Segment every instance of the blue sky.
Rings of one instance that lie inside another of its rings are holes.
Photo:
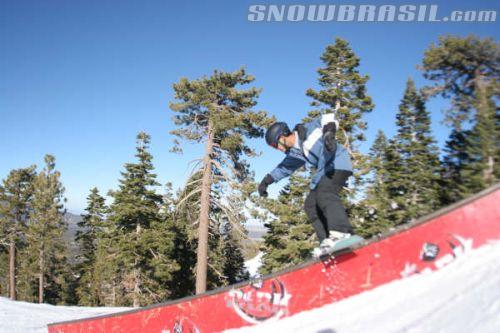
[[[257,108],[265,110],[292,125],[300,120],[310,108],[304,92],[308,87],[316,87],[316,69],[322,65],[319,58],[325,47],[338,36],[348,40],[361,61],[360,72],[369,75],[368,91],[377,106],[368,117],[368,142],[361,148],[367,151],[377,130],[382,128],[389,136],[395,133],[394,119],[407,77],[412,77],[419,87],[426,83],[415,66],[421,62],[424,50],[442,34],[466,35],[470,33],[498,39],[499,23],[260,23],[247,21],[248,8],[254,1],[205,1],[10,1],[0,0],[0,178],[4,178],[11,169],[35,164],[42,165],[44,153],[55,154],[66,192],[68,210],[79,213],[83,210],[89,189],[95,185],[104,193],[116,187],[124,163],[133,161],[136,134],[142,130],[152,135],[151,149],[160,183],[170,181],[177,187],[183,184],[189,172],[188,162],[201,154],[202,146],[184,145],[185,154],[181,156],[170,153],[172,138],[168,132],[173,129],[168,103],[173,100],[172,85],[182,77],[194,78],[210,74],[214,69],[233,70],[243,66],[256,77],[255,86],[264,88]],[[499,1],[433,1],[443,13],[452,10],[499,10]],[[269,150],[260,142],[252,143],[265,154],[251,162],[258,180],[283,158],[279,153]],[[427,105],[432,114],[434,134],[441,146],[450,131],[440,123],[446,102],[435,99]],[[370,2],[348,1],[335,4],[380,4],[375,1]],[[334,2],[303,2],[330,4]],[[380,2],[385,5],[398,2]]]

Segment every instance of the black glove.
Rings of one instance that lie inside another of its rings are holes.
[[[336,126],[334,122],[331,122],[326,124],[323,128],[323,140],[325,148],[328,152],[334,152],[336,151],[337,143],[335,139],[336,131]]]
[[[259,195],[262,197],[267,197],[268,195],[267,191],[267,187],[274,182],[274,180],[271,175],[267,174],[263,179],[259,185],[258,188]]]
[[[330,168],[326,168],[325,170],[325,174],[328,178],[332,179],[335,173],[335,169],[332,167]]]

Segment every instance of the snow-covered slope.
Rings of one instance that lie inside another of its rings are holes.
[[[250,276],[254,277],[258,275],[258,271],[260,267],[262,264],[262,258],[264,254],[263,252],[259,252],[255,257],[245,262],[245,267],[250,275]]]
[[[500,242],[484,246],[465,255],[438,271],[423,275],[415,275],[321,308],[301,313],[278,321],[232,331],[271,332],[320,332],[327,333],[366,332],[407,332],[411,333],[430,332],[467,332],[496,333],[500,332]],[[20,302],[15,302],[0,297],[0,332],[45,332],[48,323],[93,316],[125,310],[125,308],[97,308],[42,305]]]
[[[45,304],[36,304],[24,302],[19,302],[0,297],[0,333],[22,333],[27,332],[32,333],[47,332],[47,324],[55,322],[101,315],[115,312],[128,310],[128,308],[109,308],[65,306],[56,306]]]
[[[381,287],[317,309],[305,312],[277,321],[237,330],[230,330],[230,332],[319,332],[328,333],[367,332],[375,333],[404,332],[414,333],[427,332],[439,332],[448,333],[467,332],[496,333],[500,332],[500,243],[486,245],[471,252],[438,271],[422,275],[417,275],[385,285]]]

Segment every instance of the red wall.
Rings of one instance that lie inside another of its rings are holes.
[[[492,240],[500,240],[500,190],[498,186],[473,198],[453,206],[418,222],[409,229],[400,231],[379,241],[373,241],[351,253],[342,255],[328,263],[312,262],[290,271],[267,277],[261,281],[231,289],[226,289],[198,297],[112,315],[49,325],[49,332],[175,332],[209,332],[213,332],[250,325],[267,320],[274,320],[337,301],[373,288],[397,279],[442,267],[472,248],[476,248]],[[431,248],[440,249],[435,257],[422,258],[422,249],[425,243],[433,244]]]

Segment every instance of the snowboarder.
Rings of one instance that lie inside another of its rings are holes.
[[[353,231],[338,193],[346,184],[348,177],[352,175],[352,164],[347,150],[335,140],[335,135],[338,127],[338,123],[333,114],[327,114],[310,122],[296,125],[292,132],[285,122],[276,122],[269,127],[266,133],[265,138],[268,145],[285,153],[287,155],[278,166],[263,178],[258,188],[259,196],[267,196],[267,189],[269,185],[291,175],[295,171],[305,164],[315,169],[310,186],[311,190],[305,201],[304,208],[307,215],[314,228],[321,245],[313,250],[313,255],[317,257],[332,252],[335,245],[340,241],[349,238]]]

